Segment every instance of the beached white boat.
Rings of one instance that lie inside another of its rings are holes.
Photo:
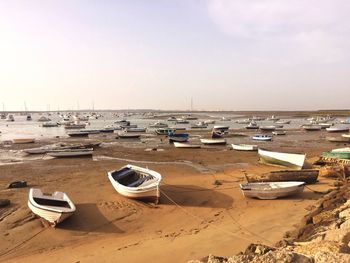
[[[350,151],[350,147],[346,147],[342,148],[333,149],[330,151],[334,153],[339,152],[349,153]]]
[[[299,170],[303,167],[306,155],[307,154],[289,153],[270,151],[259,148],[258,153],[260,157],[260,161],[264,163],[269,164],[275,165],[284,166]]]
[[[13,139],[12,142],[14,144],[21,144],[34,143],[35,141],[35,139],[33,138],[15,138],[17,139]]]
[[[201,145],[195,144],[186,143],[180,142],[173,142],[174,146],[177,148],[201,148]]]
[[[319,131],[323,128],[319,125],[302,125],[302,128],[307,131]]]
[[[48,152],[47,151],[47,155],[52,156],[50,157],[61,158],[78,157],[91,156],[93,153],[93,149],[91,148],[87,149],[74,149],[60,150],[56,150]]]
[[[258,146],[257,145],[241,144],[231,144],[233,149],[235,150],[242,151],[256,151],[258,150]]]
[[[350,138],[350,134],[342,134],[342,137],[346,138]]]
[[[229,126],[225,125],[214,125],[213,129],[219,131],[224,132],[228,132],[229,128]]]
[[[253,136],[252,139],[258,141],[270,141],[272,140],[272,136],[271,135],[263,134],[257,134]]]
[[[119,135],[115,138],[119,139],[117,138],[126,139],[136,139],[140,138],[141,135],[140,134],[131,132],[132,133],[127,132],[123,131],[125,132],[118,132],[117,135]]]
[[[120,169],[108,172],[108,177],[113,186],[118,193],[128,198],[144,200],[151,201],[158,203],[160,195],[159,185],[162,179],[161,175],[157,172],[149,169],[136,166],[132,165],[126,165]]]
[[[209,145],[213,145],[226,144],[226,139],[221,138],[217,138],[215,139],[200,139],[201,143],[204,144]]]
[[[241,191],[245,197],[263,199],[276,199],[282,197],[299,194],[303,192],[304,187],[305,183],[303,182],[296,182],[291,181],[287,182],[276,182],[256,183],[252,183],[240,184]]]
[[[259,127],[257,123],[253,121],[251,122],[244,128],[249,129],[259,129]]]
[[[276,121],[273,123],[278,124],[290,124],[291,122],[291,120],[278,120],[280,121]]]
[[[56,225],[72,215],[76,210],[75,206],[66,193],[57,191],[51,194],[42,193],[41,189],[31,188],[29,192],[28,206],[34,214],[35,214],[49,222],[52,226],[56,226]]]
[[[286,135],[286,131],[281,131],[283,130],[279,131],[281,130],[275,130],[277,131],[273,131],[272,134],[275,135],[279,136],[280,135]]]
[[[149,127],[154,128],[164,128],[168,127],[168,124],[164,123],[157,121],[159,122],[156,122],[152,124],[149,125]]]
[[[325,131],[330,132],[348,132],[349,130],[349,128],[347,127],[330,127],[325,129],[327,130]]]

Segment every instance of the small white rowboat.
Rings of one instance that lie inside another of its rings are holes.
[[[128,198],[144,200],[151,201],[158,203],[160,195],[159,185],[161,181],[161,175],[157,172],[149,169],[136,166],[132,165],[126,165],[120,169],[108,172],[108,177],[113,186],[118,193]]]
[[[256,145],[240,144],[231,144],[233,149],[235,150],[242,151],[256,151],[258,150],[258,146]]]
[[[283,166],[289,167],[291,168],[300,170],[303,166],[305,159],[306,155],[304,154],[292,153],[287,153],[270,151],[259,148],[258,153],[260,157],[260,161],[264,163],[269,164]]]
[[[174,146],[177,148],[201,148],[201,145],[195,144],[185,143],[177,142],[173,142]]]
[[[220,139],[200,139],[200,140],[202,144],[211,145],[226,144],[226,139],[222,139],[218,138]]]
[[[303,192],[304,187],[305,183],[303,182],[296,182],[291,181],[287,182],[278,182],[256,183],[252,183],[240,184],[241,191],[245,197],[263,199],[276,199],[282,197],[299,194]]]
[[[65,193],[57,191],[52,194],[48,194],[42,193],[41,189],[31,188],[29,192],[28,206],[34,214],[35,214],[49,222],[53,226],[54,226],[69,217],[74,213],[76,209],[73,203]]]

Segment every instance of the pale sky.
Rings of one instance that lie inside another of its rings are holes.
[[[306,110],[350,108],[350,0],[149,0],[80,0],[0,0],[0,103],[4,102],[6,110],[23,110],[25,102],[29,110],[47,110],[49,104],[51,110],[64,109],[91,108],[93,101],[96,109],[113,109],[142,108],[172,110],[189,109],[192,96],[196,110]]]

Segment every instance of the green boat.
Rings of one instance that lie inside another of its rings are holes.
[[[322,154],[322,158],[323,157],[343,159],[350,159],[350,152],[323,152]]]

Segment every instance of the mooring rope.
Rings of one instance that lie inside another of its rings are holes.
[[[189,212],[174,200],[165,193],[164,191],[160,190],[161,193],[171,202],[179,208],[185,213],[190,216],[198,220],[203,221],[204,221],[203,219]],[[227,230],[218,226],[215,225],[210,222],[206,222],[214,228],[223,232],[227,234],[229,234],[239,239],[241,239],[245,240],[249,242],[252,242],[251,239],[246,238],[241,236],[239,236],[235,233],[229,230]],[[264,239],[266,241],[268,241],[268,243],[273,244],[273,242],[261,237],[258,235],[252,232],[248,232],[252,235],[256,237]],[[238,222],[236,223],[242,228],[244,228]]]

